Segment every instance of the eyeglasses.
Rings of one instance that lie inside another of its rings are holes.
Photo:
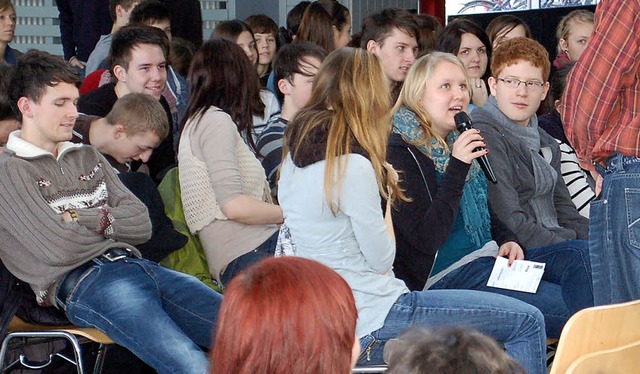
[[[524,84],[525,89],[539,90],[543,88],[544,84],[543,82],[537,81],[521,81],[517,79],[513,78],[496,78],[500,81],[504,83],[509,87],[513,89],[517,89],[520,85],[520,84]]]

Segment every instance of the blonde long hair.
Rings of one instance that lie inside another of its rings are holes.
[[[439,52],[434,51],[422,57],[416,61],[410,69],[405,80],[397,101],[391,112],[395,114],[400,108],[405,107],[416,114],[419,123],[423,130],[423,136],[416,142],[411,142],[417,146],[427,145],[433,137],[448,150],[447,141],[433,131],[431,125],[432,120],[420,102],[424,94],[428,82],[431,78],[436,67],[442,62],[450,62],[456,65],[464,72],[469,90],[472,86],[470,80],[463,63],[460,59],[451,53]]]
[[[326,58],[317,75],[309,103],[295,117],[287,129],[285,136],[285,145],[289,146],[293,160],[304,147],[309,146],[311,135],[318,132],[320,128],[327,127],[327,143],[325,151],[326,166],[324,176],[324,188],[325,198],[333,214],[339,210],[340,196],[338,196],[338,207],[333,202],[334,186],[340,191],[347,160],[339,156],[351,153],[354,145],[362,148],[366,153],[374,169],[380,194],[383,198],[392,200],[403,195],[396,182],[389,180],[384,166],[386,161],[387,144],[392,125],[390,113],[391,102],[388,82],[385,77],[380,63],[374,55],[362,49],[342,48],[333,52]],[[392,192],[390,197],[387,191],[387,185]],[[294,131],[297,135],[291,140]]]

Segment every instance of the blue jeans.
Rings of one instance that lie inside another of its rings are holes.
[[[360,339],[363,351],[359,364],[378,364],[382,362],[384,344],[390,339],[395,338],[411,326],[419,326],[428,328],[469,327],[489,335],[504,345],[507,352],[526,369],[529,374],[546,374],[546,338],[543,317],[539,310],[532,306],[520,301],[500,295],[477,291],[461,290],[430,290],[426,291],[413,291],[400,296],[387,315],[383,327]]]
[[[571,315],[584,308],[593,306],[593,294],[591,272],[588,249],[588,242],[581,240],[573,240],[541,247],[532,248],[525,250],[525,259],[546,264],[542,280],[535,294],[492,287],[488,287],[487,283],[495,261],[494,257],[486,257],[480,258],[453,271],[445,276],[429,289],[463,289],[484,291],[501,294],[515,298],[537,307],[544,315],[547,336],[551,338],[559,338],[563,327]]]
[[[263,259],[275,256],[274,255],[279,231],[276,231],[273,235],[255,249],[237,258],[230,262],[220,276],[220,279],[223,286],[227,286],[232,279],[246,268],[254,264]]]
[[[113,262],[94,259],[95,265],[85,272],[65,300],[58,300],[58,304],[63,304],[70,322],[80,327],[94,327],[104,332],[116,343],[128,349],[160,373],[208,373],[208,363],[205,353],[197,346],[210,347],[212,340],[211,335],[214,330],[222,297],[194,277],[167,269],[145,259],[127,258]]]
[[[590,238],[589,242],[591,262],[593,273],[593,284],[595,305],[602,305],[623,302],[640,299],[640,158],[623,156],[616,153],[607,160],[605,169],[597,167],[599,172],[604,176],[601,194],[591,203],[590,214]]]

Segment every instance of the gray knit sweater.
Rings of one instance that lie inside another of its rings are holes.
[[[55,305],[55,287],[64,274],[113,247],[127,247],[140,254],[133,246],[147,241],[151,234],[151,225],[146,207],[121,183],[107,162],[94,148],[65,142],[58,145],[58,157],[21,139],[18,131],[11,133],[4,153],[0,157],[0,257],[4,264],[19,279],[30,284],[36,295],[38,303],[45,305]],[[68,209],[77,209],[78,222],[63,222],[61,213]]]

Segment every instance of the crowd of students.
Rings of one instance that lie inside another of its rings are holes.
[[[390,372],[410,372],[406,365],[428,367],[431,346],[452,339],[483,351],[485,364],[469,361],[459,365],[486,365],[489,360],[506,372],[546,373],[546,337],[557,338],[571,315],[593,304],[603,265],[594,269],[589,241],[589,205],[596,195],[598,177],[583,169],[585,153],[575,153],[560,112],[573,104],[565,93],[568,72],[586,51],[595,26],[592,12],[573,10],[558,25],[558,54],[553,62],[523,21],[511,15],[496,16],[485,31],[470,19],[456,19],[443,28],[436,18],[388,8],[364,18],[362,31],[352,38],[350,10],[334,0],[303,1],[290,11],[285,29],[263,14],[219,23],[208,40],[198,47],[172,38],[169,8],[155,0],[110,0],[113,29],[100,39],[87,63],[82,96],[77,91],[81,79],[71,64],[41,51],[18,52],[10,47],[16,16],[10,0],[0,0],[0,24],[11,30],[0,35],[0,57],[10,67],[0,66],[0,132],[2,145],[0,189],[0,231],[10,245],[0,245],[2,263],[13,276],[32,287],[40,306],[61,308],[74,325],[97,327],[158,372],[229,373],[348,373],[353,365],[391,363]],[[201,245],[211,279],[224,290],[224,297],[194,278],[157,265],[157,261],[183,247],[188,240],[171,226],[159,197],[137,192],[126,175],[136,172],[157,186],[176,166],[183,224]],[[497,256],[546,264],[537,293],[527,293],[486,286]],[[409,327],[451,331],[433,334],[417,331],[399,339],[413,348],[389,355],[384,352]],[[454,116],[468,112],[476,128],[459,133]],[[491,162],[498,183],[489,183],[479,165],[480,156]],[[460,328],[477,330],[496,340],[509,358],[489,339]],[[200,347],[212,347],[210,362]]]

